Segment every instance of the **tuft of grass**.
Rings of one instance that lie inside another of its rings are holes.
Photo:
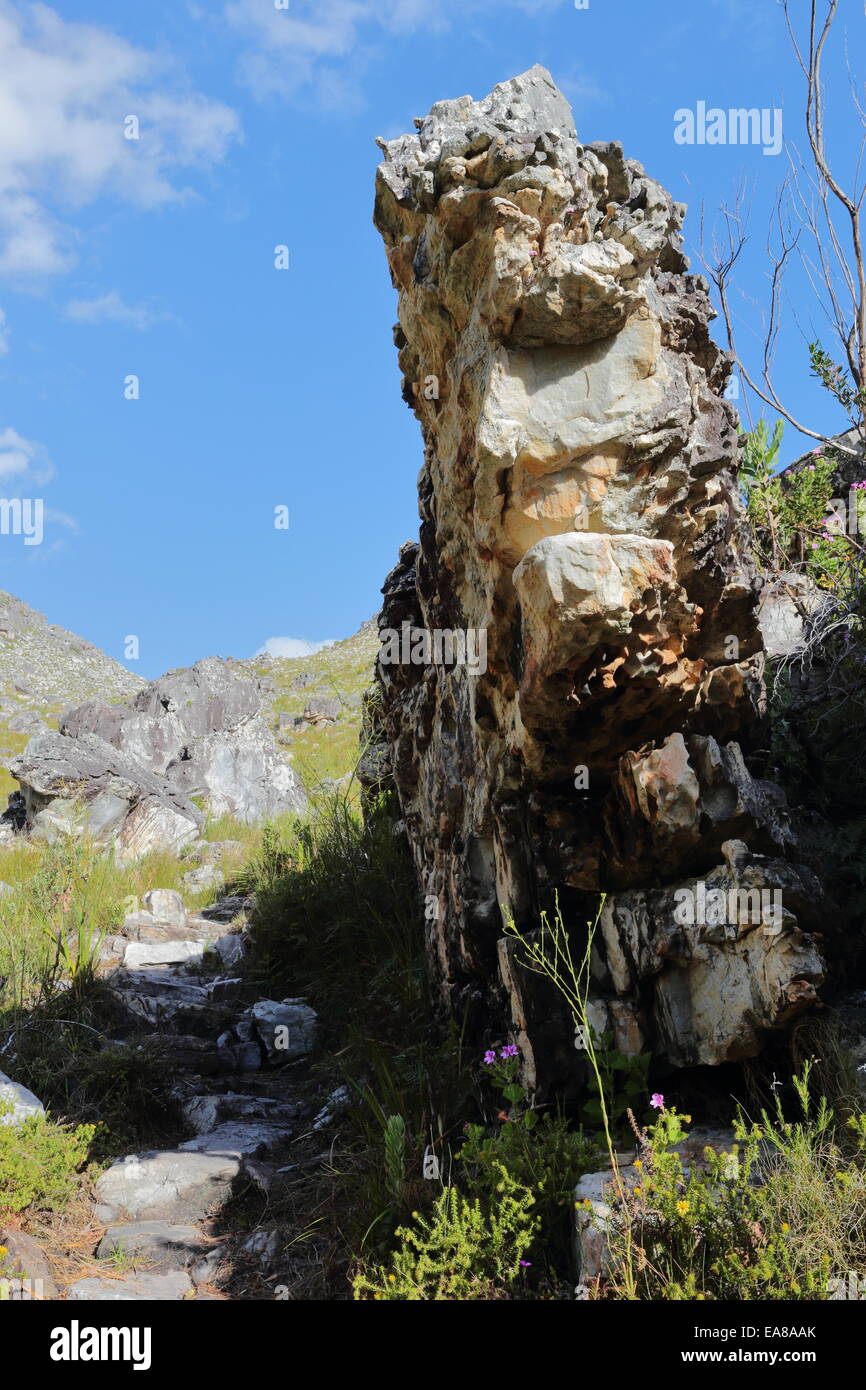
[[[408,1018],[421,1019],[426,1001],[422,922],[418,892],[408,851],[393,833],[388,807],[380,802],[363,821],[344,796],[331,795],[312,818],[265,827],[259,853],[254,856],[241,882],[256,898],[251,928],[257,959],[257,973],[273,988],[309,993],[330,1037],[344,1037],[348,1024],[359,1021],[377,1037],[399,1037]]]

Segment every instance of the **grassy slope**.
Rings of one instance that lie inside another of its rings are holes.
[[[325,778],[337,780],[353,770],[358,760],[362,694],[371,683],[378,644],[376,625],[371,622],[363,626],[358,633],[311,656],[290,659],[267,657],[232,662],[236,669],[265,683],[266,714],[272,727],[278,724],[280,714],[297,717],[302,715],[309,699],[314,696],[325,696],[338,699],[343,710],[337,723],[314,726],[296,732],[290,728],[277,733],[278,739],[308,789],[314,789]],[[313,676],[313,684],[299,688],[298,677]]]

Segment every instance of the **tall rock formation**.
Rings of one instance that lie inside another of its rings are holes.
[[[509,1009],[529,1079],[575,1064],[571,1037],[554,999],[535,988],[502,935],[505,912],[530,931],[558,892],[565,920],[579,931],[603,890],[607,895],[594,961],[594,1015],[628,1053],[649,1047],[679,1066],[735,1060],[758,1052],[764,1037],[813,1001],[823,965],[810,936],[821,894],[814,878],[789,860],[792,837],[779,793],[751,777],[745,758],[761,695],[761,642],[736,485],[737,417],[722,395],[731,364],[709,337],[706,283],[688,274],[679,231],[685,210],[616,143],[581,145],[566,101],[544,68],[536,67],[479,100],[438,101],[413,134],[382,143],[375,212],[399,300],[398,346],[404,397],[420,419],[426,452],[420,478],[421,542],[406,545],[385,585],[368,776],[393,778],[427,906],[430,957],[451,1008]]]

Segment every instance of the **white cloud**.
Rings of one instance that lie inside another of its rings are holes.
[[[43,446],[22,436],[11,427],[0,428],[0,485],[5,496],[17,495],[27,488],[40,487],[49,481],[54,475],[54,467]]]
[[[151,310],[144,306],[137,306],[126,304],[116,289],[89,300],[70,300],[66,305],[64,311],[65,317],[76,322],[91,324],[100,324],[108,322],[124,324],[141,331],[148,329],[158,322],[172,319],[172,315]]]
[[[5,355],[9,350],[10,329],[7,321],[5,312],[0,308],[0,356]]]
[[[59,272],[74,262],[74,234],[63,220],[73,210],[108,194],[143,207],[154,207],[189,196],[190,190],[177,180],[183,172],[220,160],[239,127],[232,109],[185,88],[169,62],[96,25],[68,21],[45,4],[20,5],[0,0],[0,272],[28,276]],[[139,140],[124,139],[124,120],[135,114],[140,124]]]
[[[335,639],[313,642],[303,639],[288,637],[271,637],[256,651],[255,656],[267,655],[286,658],[297,658],[311,655],[333,644]]]
[[[375,45],[388,36],[418,32],[443,33],[465,24],[471,15],[491,11],[501,16],[506,9],[535,14],[556,9],[563,0],[292,0],[289,10],[278,10],[270,0],[227,0],[223,13],[229,24],[247,39],[250,46],[241,58],[241,76],[257,95],[293,97],[311,90],[321,106],[345,108],[360,101],[358,77]],[[536,60],[530,57],[527,68]]]

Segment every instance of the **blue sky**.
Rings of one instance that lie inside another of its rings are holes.
[[[68,0],[60,7],[0,2],[0,492],[46,499],[45,541],[27,548],[19,535],[0,536],[0,585],[122,660],[127,635],[140,639],[139,673],[151,677],[209,654],[248,656],[274,639],[325,640],[349,635],[378,608],[380,586],[403,540],[417,533],[415,491],[422,450],[417,424],[402,400],[391,334],[396,308],[382,248],[371,222],[377,134],[391,139],[442,97],[482,94],[537,61],[547,65],[572,101],[582,140],[615,139],[690,208],[686,240],[696,242],[701,201],[709,223],[741,177],[749,181],[753,239],[742,259],[737,309],[747,350],[756,350],[755,311],[766,296],[765,223],[787,156],[765,156],[759,146],[684,146],[674,141],[674,111],[697,105],[783,109],[785,138],[802,142],[802,78],[789,52],[776,0],[707,0],[685,7],[654,0],[521,0],[290,0],[150,0],[144,5]],[[816,429],[845,424],[808,378],[803,339],[824,329],[795,276],[778,355],[778,382]],[[864,51],[861,0],[842,0],[838,50]],[[855,130],[843,100],[831,115],[829,134],[850,161]],[[124,380],[133,373],[140,380],[140,399],[124,399]],[[289,246],[290,269],[274,269],[274,246]],[[139,116],[139,140],[123,138],[128,115]],[[789,429],[785,452],[793,457],[805,442]],[[288,530],[273,527],[276,506],[289,509]]]

